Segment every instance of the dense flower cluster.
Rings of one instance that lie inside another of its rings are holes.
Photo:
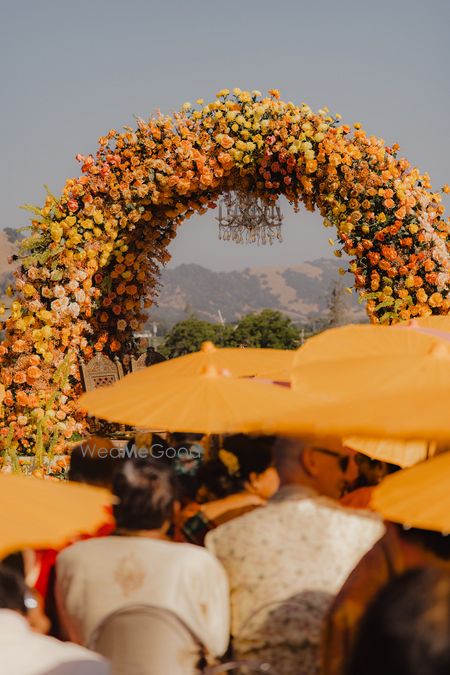
[[[169,259],[167,248],[179,224],[194,213],[202,213],[214,206],[219,195],[228,189],[251,191],[271,202],[283,193],[296,209],[302,201],[309,210],[319,209],[326,225],[335,227],[339,246],[334,253],[340,258],[343,250],[353,258],[350,267],[373,322],[390,322],[449,311],[449,222],[444,220],[440,194],[431,192],[429,178],[397,156],[398,147],[387,148],[381,139],[367,136],[357,123],[352,130],[324,109],[314,114],[308,106],[279,101],[279,91],[271,90],[268,97],[237,89],[232,93],[223,89],[213,103],[184,104],[181,111],[172,117],[160,115],[147,121],[138,119],[136,129],[126,127],[123,133],[112,130],[100,140],[96,156],[77,156],[82,165],[80,178],[68,180],[60,197],[48,196],[43,208],[34,209],[31,234],[22,247],[10,316],[6,322],[6,338],[0,346],[1,376],[5,388],[3,442],[9,452],[42,452],[50,445],[53,452],[83,429],[83,421],[75,412],[74,399],[79,392],[79,358],[88,359],[97,351],[124,356],[133,350],[133,332],[142,325],[156,292],[159,268]]]

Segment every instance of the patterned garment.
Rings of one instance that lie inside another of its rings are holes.
[[[206,647],[207,653],[216,656],[225,653],[229,639],[229,595],[226,574],[216,559],[204,549],[190,544],[176,543],[143,537],[127,537],[114,536],[88,540],[74,544],[60,553],[57,559],[57,597],[60,620],[66,634],[72,641],[87,645],[97,626],[110,614],[128,605],[145,604],[169,610],[181,619]]]
[[[332,600],[359,559],[383,534],[384,528],[377,516],[344,508],[327,498],[319,497],[312,491],[298,486],[290,486],[281,489],[268,505],[227,523],[212,531],[206,537],[206,547],[217,556],[227,571],[230,583],[233,645],[236,656],[249,659],[266,660],[275,668],[277,675],[316,675],[319,671],[319,650],[323,620]]]

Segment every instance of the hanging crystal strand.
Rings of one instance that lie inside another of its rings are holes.
[[[238,243],[255,243],[259,245],[273,244],[275,240],[282,242],[281,229],[283,218],[280,207],[274,203],[268,203],[248,192],[229,192],[224,194],[219,205],[219,210],[217,220],[219,224],[219,238],[226,241],[232,241]]]

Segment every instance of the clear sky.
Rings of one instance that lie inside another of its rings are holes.
[[[112,127],[134,124],[134,114],[146,118],[158,107],[166,113],[200,97],[210,101],[220,88],[260,89],[279,88],[283,99],[307,103],[315,110],[326,104],[332,112],[342,113],[345,123],[361,122],[368,132],[383,137],[387,143],[399,142],[404,156],[429,174],[436,189],[450,180],[450,102],[449,59],[450,2],[446,0],[306,0],[165,0],[0,0],[1,126],[1,227],[26,225],[27,213],[18,209],[22,203],[42,204],[45,184],[58,193],[67,177],[79,174],[75,154],[95,152],[98,137]],[[289,265],[331,254],[327,241],[330,231],[322,227],[319,214],[295,213],[287,206],[283,243],[271,247],[243,246],[220,242],[213,211],[183,224],[172,246],[173,264],[196,262],[215,269],[236,269],[257,265]]]

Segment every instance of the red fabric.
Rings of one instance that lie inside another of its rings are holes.
[[[372,494],[374,490],[374,486],[370,486],[357,489],[347,494],[343,497],[340,500],[341,505],[352,508],[359,509],[370,509],[370,503]]]

